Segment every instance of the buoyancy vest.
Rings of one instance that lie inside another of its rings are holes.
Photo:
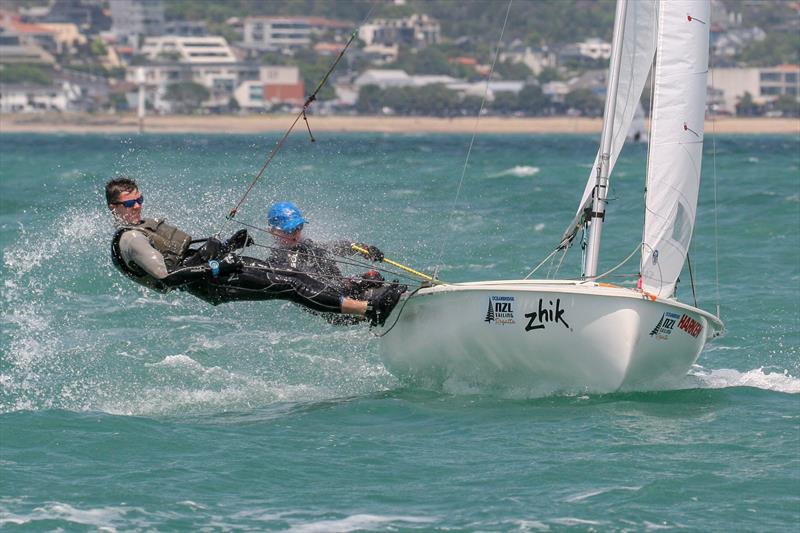
[[[119,227],[112,238],[111,249],[112,261],[115,267],[132,280],[147,287],[164,292],[169,289],[162,283],[151,276],[136,264],[127,264],[121,255],[120,246],[120,239],[125,232],[134,230],[143,233],[148,239],[152,247],[162,254],[168,271],[172,270],[178,266],[188,250],[191,243],[191,236],[178,228],[170,225],[161,219],[146,218],[140,225],[128,225]]]

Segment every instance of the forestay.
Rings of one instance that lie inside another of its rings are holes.
[[[691,0],[672,0],[660,4],[658,31],[658,54],[654,71],[654,85],[647,179],[646,208],[641,261],[642,289],[666,297],[671,296],[687,255],[694,227],[701,170],[707,73],[710,3]]]

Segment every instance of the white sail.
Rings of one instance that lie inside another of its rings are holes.
[[[653,61],[656,46],[657,0],[635,0],[628,2],[623,36],[622,55],[619,77],[619,85],[612,129],[613,135],[610,155],[609,176],[624,144],[634,116],[639,106],[639,101]],[[597,180],[596,170],[599,164],[600,151],[598,151],[576,214],[580,214],[587,204],[591,196]]]
[[[641,261],[642,289],[666,297],[671,296],[687,255],[694,227],[699,187],[702,155],[708,56],[710,3],[693,0],[671,0],[662,2],[659,9],[658,52],[654,73],[654,86],[647,180],[646,207]]]

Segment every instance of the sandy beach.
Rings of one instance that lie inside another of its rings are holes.
[[[446,118],[430,117],[344,116],[308,116],[313,132],[445,133],[470,133],[475,129],[476,119],[472,117]],[[137,133],[138,121],[134,114],[100,115],[78,114],[0,114],[0,133]],[[296,115],[225,116],[216,115],[194,116],[182,115],[154,116],[144,118],[144,131],[154,133],[252,133],[285,131],[295,119]],[[601,120],[597,118],[571,117],[552,117],[528,118],[491,116],[481,118],[477,127],[481,133],[600,133]],[[706,133],[735,134],[800,134],[800,118],[745,118],[722,117],[705,121]],[[296,131],[304,131],[305,127],[301,119],[296,126]]]

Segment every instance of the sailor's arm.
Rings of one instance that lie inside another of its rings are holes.
[[[180,267],[171,271],[167,269],[162,254],[151,245],[149,239],[141,233],[134,230],[125,232],[120,239],[120,252],[127,263],[133,262],[149,275],[160,281],[168,288],[174,288],[213,276],[210,266],[205,264],[188,267]],[[241,263],[235,255],[229,254],[218,262],[217,276],[224,276],[241,270]]]
[[[156,279],[162,280],[169,274],[162,254],[151,245],[149,239],[142,233],[133,229],[132,231],[125,231],[121,236],[119,242],[119,247],[120,253],[124,261],[128,264],[134,263],[151,276]]]
[[[344,256],[361,255],[372,261],[379,262],[383,260],[384,256],[383,252],[375,246],[363,243],[354,243],[351,241],[337,241],[332,243],[327,244],[326,248],[336,255]],[[367,255],[355,249],[354,246],[368,251]]]

